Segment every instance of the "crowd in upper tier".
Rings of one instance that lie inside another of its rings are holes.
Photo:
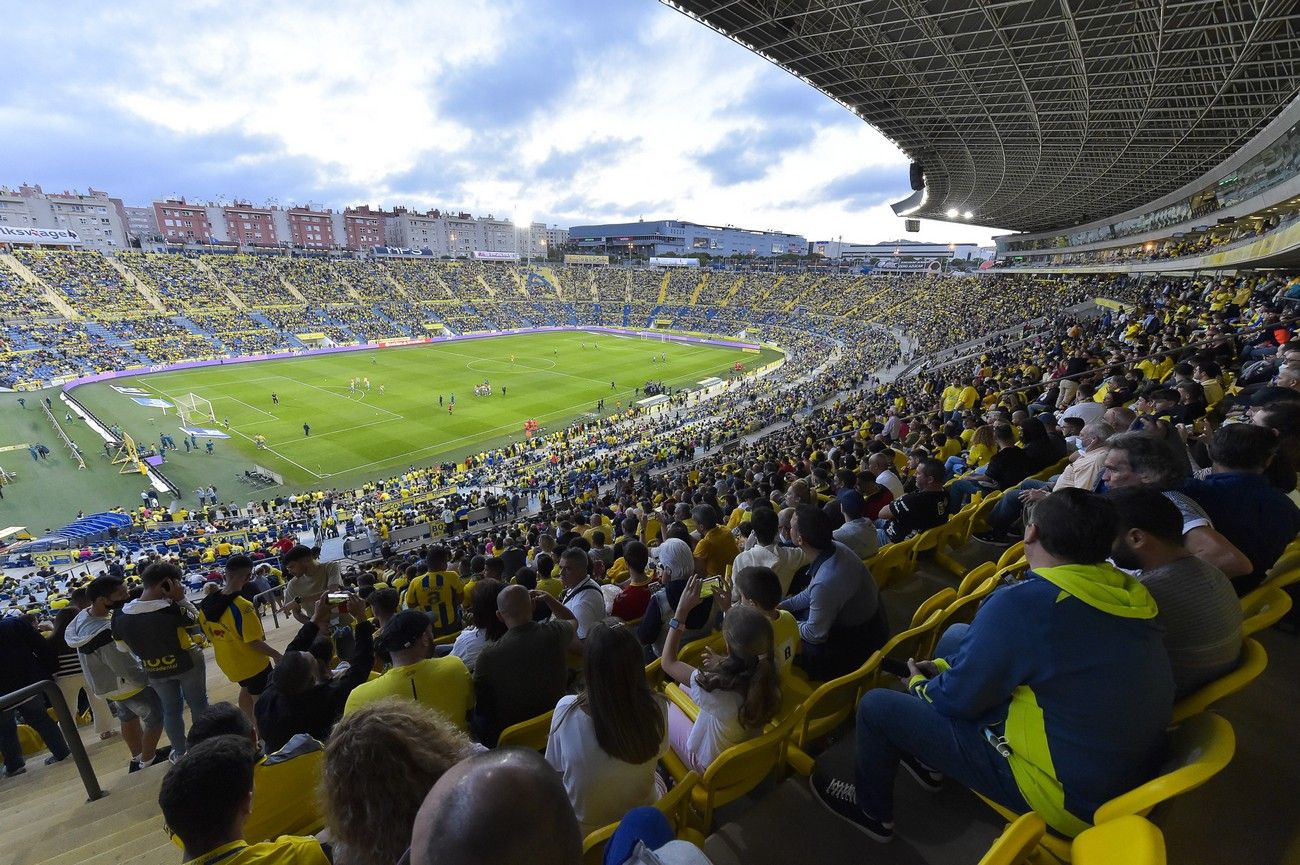
[[[36,386],[55,378],[186,360],[303,349],[301,335],[318,334],[342,343],[536,326],[660,327],[726,335],[763,326],[818,335],[833,329],[866,337],[868,324],[909,331],[921,350],[931,351],[985,334],[1013,314],[1035,319],[1086,297],[1078,284],[1021,277],[872,277],[853,275],[535,266],[464,261],[376,260],[250,255],[194,255],[124,252],[110,258],[97,253],[19,250],[15,257],[25,274],[0,266],[0,387]]]

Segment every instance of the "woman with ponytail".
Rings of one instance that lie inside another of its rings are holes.
[[[662,670],[680,684],[700,709],[693,723],[677,706],[670,703],[668,719],[670,745],[688,767],[701,772],[725,749],[759,735],[781,706],[779,679],[774,657],[774,639],[771,621],[759,610],[746,606],[733,607],[726,614],[722,625],[727,654],[716,655],[706,650],[699,670],[677,659],[686,616],[700,601],[701,578],[691,578],[678,603],[675,617],[671,621],[662,654]]]

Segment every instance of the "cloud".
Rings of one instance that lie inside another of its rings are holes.
[[[340,207],[358,203],[463,209],[484,215],[526,214],[555,225],[666,217],[868,241],[897,236],[902,226],[885,205],[906,195],[906,160],[883,136],[793,76],[664,5],[560,0],[544,7],[521,0],[374,0],[366,4],[259,4],[211,0],[166,6],[113,6],[69,0],[55,17],[34,3],[7,12],[8,88],[0,97],[0,122],[6,130],[5,183],[38,182],[52,188],[96,186],[137,205],[173,192],[201,200],[223,195]],[[928,226],[920,237],[947,240],[989,235],[983,228]]]

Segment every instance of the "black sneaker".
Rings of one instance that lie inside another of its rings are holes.
[[[66,759],[70,756],[70,752],[61,757],[59,757],[52,755],[46,758],[44,762],[45,765],[53,765]]]
[[[4,770],[0,777],[6,777],[4,778],[14,777],[25,774],[27,770],[25,766],[21,766],[13,770]]]
[[[128,768],[128,775],[139,771],[143,768],[143,764],[137,759],[134,758],[129,761]]]
[[[902,765],[924,790],[931,793],[936,793],[941,790],[944,778],[943,774],[934,770],[918,759],[910,755],[903,755],[901,759]]]
[[[148,765],[157,765],[168,760],[172,750],[171,746],[161,746],[156,748],[154,759]]]
[[[877,842],[886,843],[892,840],[894,833],[893,824],[879,821],[864,813],[857,804],[855,785],[851,782],[828,777],[820,779],[815,772],[809,779],[809,784],[815,798],[832,813],[849,823]]]
[[[983,543],[996,546],[1011,546],[1017,541],[1006,533],[993,531],[982,532],[974,535],[977,540]]]

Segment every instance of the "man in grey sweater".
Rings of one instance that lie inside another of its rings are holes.
[[[133,772],[158,760],[156,747],[164,729],[162,706],[158,696],[151,688],[139,660],[116,643],[111,632],[112,612],[124,605],[128,597],[123,580],[110,576],[100,576],[85,587],[90,605],[77,615],[66,630],[65,639],[69,646],[77,651],[79,663],[89,689],[96,695],[108,701],[112,712],[119,720],[123,738],[132,754],[128,772]]]
[[[831,520],[820,508],[804,505],[797,508],[792,523],[792,539],[804,552],[809,562],[810,583],[807,588],[779,604],[798,619],[803,650],[796,661],[814,681],[825,681],[845,674],[857,668],[888,640],[888,625],[875,582],[861,558],[846,546],[833,539]]]

